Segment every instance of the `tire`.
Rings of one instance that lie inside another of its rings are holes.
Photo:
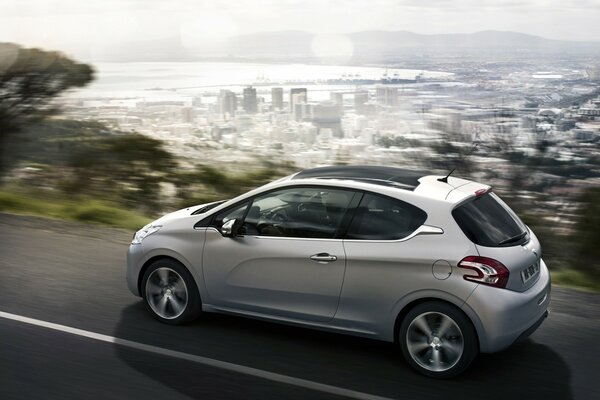
[[[162,322],[174,325],[180,325],[195,320],[201,313],[201,299],[193,277],[183,265],[172,259],[160,259],[153,262],[148,268],[143,277],[141,290],[146,306],[153,316]]]
[[[398,340],[404,357],[411,366],[423,375],[434,378],[442,379],[454,377],[463,372],[471,363],[479,352],[477,335],[471,322],[463,312],[454,306],[440,301],[429,301],[417,305],[407,313],[400,326]]]

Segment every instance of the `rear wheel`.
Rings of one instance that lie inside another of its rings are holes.
[[[468,367],[478,353],[478,345],[476,333],[469,319],[457,308],[447,303],[436,301],[430,301],[418,305],[408,312],[400,327],[398,340],[405,358],[410,365],[424,375],[436,378],[448,378],[458,375]]]
[[[170,259],[162,259],[153,262],[145,272],[142,283],[142,293],[147,307],[158,320],[170,324],[181,324],[192,321],[198,317],[201,311],[201,303],[197,287],[193,278],[187,269],[177,261]]]

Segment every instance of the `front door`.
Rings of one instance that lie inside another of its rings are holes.
[[[332,319],[337,309],[344,276],[346,259],[342,241],[337,236],[354,192],[324,187],[295,187],[270,192],[228,209],[217,215],[212,227],[207,229],[203,258],[204,277],[211,304],[217,307],[305,320],[324,321]],[[243,219],[241,236],[225,237],[220,233],[220,225],[232,218]]]

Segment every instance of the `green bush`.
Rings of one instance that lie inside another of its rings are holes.
[[[578,270],[572,269],[562,269],[564,270],[553,271],[551,272],[552,282],[557,285],[562,286],[574,287],[577,288],[600,292],[600,282],[590,279],[589,275],[586,274]]]
[[[125,210],[115,205],[85,198],[68,199],[44,195],[40,193],[15,193],[14,191],[0,190],[0,211],[20,214],[35,215],[67,220],[100,224],[129,229],[137,229],[148,223],[151,219],[132,211]]]
[[[577,262],[573,267],[586,274],[589,279],[593,279],[600,284],[600,248],[599,244],[600,232],[600,188],[590,188],[581,196],[579,200],[581,204],[577,221],[572,239],[576,245],[577,257]]]
[[[42,201],[41,199],[21,194],[4,191],[0,191],[0,211],[20,213],[31,214],[37,214],[51,216],[55,216],[58,210],[56,206],[46,200]]]
[[[107,225],[134,229],[142,227],[148,222],[148,218],[143,217],[128,211],[118,208],[114,206],[101,203],[97,201],[90,201],[65,207],[65,214],[70,215],[72,219],[83,222],[97,223]]]

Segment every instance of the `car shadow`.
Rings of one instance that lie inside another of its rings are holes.
[[[196,322],[183,326],[170,326],[154,320],[140,300],[124,309],[114,332],[115,337],[187,353],[380,396],[403,399],[482,399],[490,400],[511,398],[544,399],[572,399],[571,374],[565,361],[551,348],[529,339],[500,353],[480,355],[464,374],[450,380],[435,380],[421,376],[409,367],[394,344],[362,338],[307,329],[239,317],[206,313]],[[307,398],[307,390],[190,362],[131,349],[115,344],[117,355],[132,368],[154,380],[192,398]],[[310,398],[332,398],[332,396],[308,391]]]

